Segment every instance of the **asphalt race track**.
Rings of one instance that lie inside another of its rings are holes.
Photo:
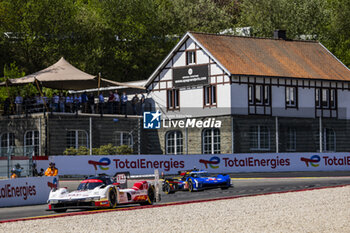
[[[278,192],[282,192],[296,190],[311,189],[329,186],[350,185],[350,176],[342,176],[338,177],[324,177],[280,178],[276,177],[272,178],[233,178],[232,181],[234,187],[226,190],[214,189],[197,192],[180,191],[173,194],[167,195],[161,192],[161,200],[159,204],[174,202],[178,202],[198,200],[204,200],[223,197],[230,197]],[[0,221],[4,220],[34,217],[56,214],[56,213],[50,211],[46,211],[48,205],[36,205],[32,206],[28,206],[4,208],[0,208]],[[60,185],[72,189],[76,188],[80,181],[61,181]],[[79,212],[82,210],[69,210],[67,212]]]

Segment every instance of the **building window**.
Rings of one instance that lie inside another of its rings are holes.
[[[296,151],[296,129],[294,128],[288,128],[287,130],[286,147],[286,151]]]
[[[251,84],[249,85],[248,86],[248,100],[250,105],[258,105],[269,106],[271,101],[270,100],[270,87],[269,85],[255,84]]]
[[[124,132],[118,131],[114,133],[115,145],[118,146],[123,145],[127,145],[131,147],[132,147],[133,143],[133,138],[131,133],[129,132]]]
[[[285,96],[286,103],[286,107],[293,108],[297,107],[297,87],[287,87],[285,88],[286,98]]]
[[[88,135],[86,131],[84,130],[70,130],[68,131],[67,132],[66,138],[67,142],[67,148],[73,147],[73,148],[77,149],[82,146],[88,148]]]
[[[167,109],[170,110],[178,110],[180,109],[179,102],[179,90],[177,89],[170,89],[172,90],[167,90]]]
[[[15,145],[15,137],[14,133],[3,133],[1,136],[1,145],[0,156],[3,156],[8,155],[9,152],[12,152],[10,151]]]
[[[193,51],[186,51],[186,63],[187,65],[196,64],[196,53],[193,49]]]
[[[180,131],[171,131],[166,133],[166,154],[182,154],[183,152],[183,139],[182,132]]]
[[[267,126],[263,126],[259,125],[258,126],[254,126],[250,127],[250,149],[253,150],[270,150],[270,132],[268,127]]]
[[[202,142],[203,154],[220,154],[220,130],[216,128],[212,128],[214,129],[204,129],[202,135]]]
[[[39,131],[38,131],[32,130],[34,131],[28,131],[25,133],[24,142],[25,142],[24,149],[24,154],[28,156],[30,155],[34,156],[35,155],[39,155]]]
[[[323,151],[326,152],[335,152],[336,150],[336,135],[334,130],[330,128],[324,128],[323,131]]]
[[[337,100],[336,89],[322,88],[316,88],[315,91],[315,104],[316,108],[323,109],[336,109],[337,107]]]
[[[204,91],[204,107],[208,107],[215,106],[217,105],[216,96],[216,85],[211,85],[209,86],[205,86],[203,87]]]

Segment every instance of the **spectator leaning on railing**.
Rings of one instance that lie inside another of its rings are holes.
[[[121,98],[121,108],[122,114],[125,114],[126,116],[127,112],[127,104],[128,98],[125,91],[124,93],[123,91],[123,94]]]
[[[100,93],[98,99],[99,97],[99,106],[98,104],[99,108],[99,113],[102,114],[103,114],[104,106],[104,97],[102,92]]]

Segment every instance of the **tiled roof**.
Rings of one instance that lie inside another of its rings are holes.
[[[321,44],[317,42],[305,41],[300,41],[282,40],[232,36],[200,33],[189,33],[218,61],[233,75],[271,76],[282,77],[300,78],[324,80],[329,80],[350,81],[350,70],[344,65]]]

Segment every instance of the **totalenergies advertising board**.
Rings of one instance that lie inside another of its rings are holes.
[[[166,174],[175,174],[179,171],[187,170],[195,168],[200,169],[204,169],[210,172],[217,173],[259,172],[276,172],[299,171],[342,171],[350,170],[350,153],[287,153],[253,154],[229,154],[201,155],[119,155],[97,156],[51,156],[46,160],[37,160],[38,168],[46,168],[49,162],[54,162],[59,171],[59,175],[94,175],[102,173],[113,175],[117,172],[127,171],[134,175],[153,174],[155,169]]]
[[[38,204],[43,204],[47,203],[49,193],[52,188],[57,188],[58,184],[58,177],[23,177],[25,178],[8,179],[4,180],[0,180],[0,207],[19,206]]]

